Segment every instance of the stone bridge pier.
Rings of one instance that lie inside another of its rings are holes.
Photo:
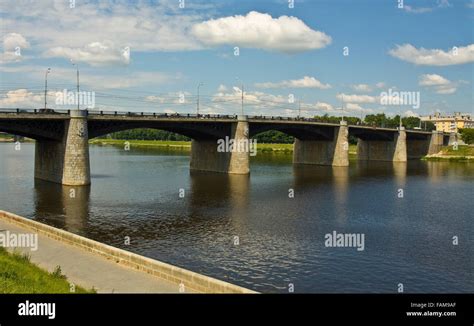
[[[38,139],[36,142],[35,155],[35,178],[71,186],[82,186],[90,184],[90,165],[89,156],[87,111],[82,111],[74,110],[70,112],[70,119],[64,121],[64,131],[61,140]]]
[[[407,162],[407,135],[404,127],[400,127],[397,133],[388,134],[386,139],[374,139],[359,137],[357,147],[358,159],[361,160],[387,161],[400,162]]]
[[[230,134],[226,135],[220,139],[202,139],[196,138],[192,140],[191,150],[190,169],[200,171],[216,172],[234,174],[249,174],[250,170],[249,133],[249,124],[246,116],[239,116],[237,122],[231,123],[230,130]],[[227,144],[233,143],[233,148],[223,148],[218,145],[218,140]],[[232,151],[227,149],[233,149]]]
[[[348,152],[349,147],[348,136],[349,133],[346,121],[342,121],[339,127],[333,127],[327,139],[316,140],[308,139],[302,139],[295,137],[293,157],[293,163],[298,164],[311,164],[337,166],[349,166],[349,160]]]

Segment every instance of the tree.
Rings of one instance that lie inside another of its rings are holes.
[[[474,128],[462,128],[464,129],[459,129],[459,133],[461,134],[461,139],[467,144],[473,144],[474,142]]]

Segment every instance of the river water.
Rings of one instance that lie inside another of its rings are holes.
[[[395,293],[401,283],[405,292],[473,292],[474,222],[474,164],[464,163],[431,162],[415,161],[404,164],[351,161],[349,168],[314,166],[292,166],[290,154],[259,154],[251,161],[251,176],[243,176],[189,172],[189,153],[172,150],[129,150],[108,146],[91,146],[92,187],[68,187],[34,180],[34,144],[23,143],[19,151],[10,143],[0,143],[0,208],[48,224],[121,248],[259,291],[285,293],[292,289],[296,292],[325,293]],[[325,236],[334,232],[339,233],[364,235],[364,248],[326,246]]]

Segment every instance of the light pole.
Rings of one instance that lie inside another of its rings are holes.
[[[344,119],[344,103],[345,103],[344,99],[344,95],[342,92],[342,118],[341,120],[343,123]]]
[[[197,117],[199,117],[200,100],[200,87],[204,85],[202,82],[200,82],[197,87]]]
[[[77,110],[79,110],[80,109],[79,104],[79,72],[78,65],[71,60],[72,65],[76,67],[77,73],[77,92],[76,96],[77,104]]]
[[[301,107],[302,101],[304,97],[303,95],[299,100],[298,107],[298,118],[301,118]]]
[[[241,98],[241,114],[243,117],[244,113],[244,85],[242,81],[237,77],[236,79],[241,82],[241,93],[242,91]]]
[[[51,68],[49,68],[46,70],[45,77],[45,93],[44,104],[45,102],[44,109],[48,108],[47,107],[47,77],[50,72],[51,72]]]

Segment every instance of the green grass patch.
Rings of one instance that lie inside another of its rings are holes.
[[[456,150],[453,146],[447,146],[442,149],[439,154],[449,156],[474,156],[474,146],[462,145],[458,145]]]
[[[50,273],[42,269],[30,262],[29,256],[16,253],[10,253],[4,248],[0,246],[0,293],[4,294],[7,293],[72,293],[70,284],[62,273],[59,265],[54,272]],[[94,290],[87,290],[75,285],[75,293],[94,293]]]
[[[142,147],[171,148],[190,149],[191,145],[191,142],[185,141],[174,141],[152,140],[128,140],[106,139],[93,139],[89,141],[90,144],[103,145],[110,145],[124,147],[126,142],[130,143],[130,147]]]

